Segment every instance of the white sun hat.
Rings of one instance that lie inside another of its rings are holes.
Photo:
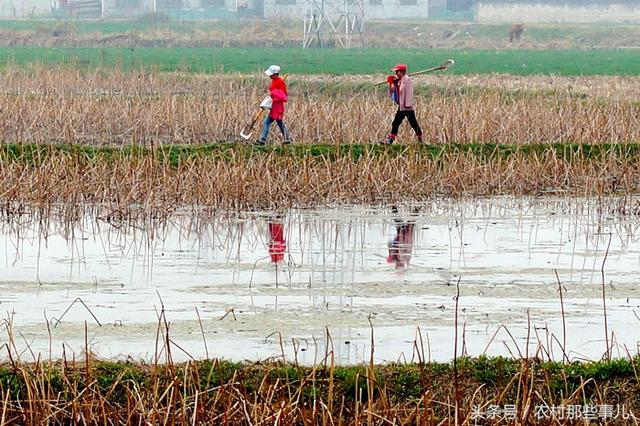
[[[275,74],[279,74],[281,69],[280,66],[276,65],[270,65],[267,70],[264,71],[265,74],[270,77],[271,76]]]

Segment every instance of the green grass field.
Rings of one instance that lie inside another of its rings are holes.
[[[404,62],[410,65],[410,71],[431,67],[450,57],[456,59],[456,65],[447,72],[457,74],[474,74],[505,73],[517,75],[555,74],[560,75],[640,75],[640,56],[635,52],[616,50],[492,50],[450,49],[357,49],[353,50],[313,49],[294,49],[194,48],[190,49],[178,48],[79,48],[75,49],[27,47],[0,48],[0,66],[5,67],[10,63],[22,66],[35,63],[48,64],[70,64],[88,67],[119,67],[125,70],[133,68],[155,68],[162,71],[181,71],[211,73],[218,72],[234,72],[249,73],[258,71],[272,63],[282,64],[284,72],[296,74],[367,74],[384,73],[397,62]]]

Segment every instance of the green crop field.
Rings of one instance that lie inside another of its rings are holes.
[[[136,68],[157,69],[163,71],[181,71],[211,73],[218,72],[255,72],[272,63],[281,64],[285,72],[297,74],[371,74],[387,72],[388,68],[398,62],[406,62],[413,71],[431,67],[450,57],[456,59],[456,66],[447,72],[458,74],[474,74],[505,73],[517,75],[551,74],[564,75],[640,75],[640,56],[635,52],[620,50],[515,50],[431,49],[357,49],[351,50],[282,48],[278,49],[238,48],[76,48],[13,47],[0,49],[0,66],[4,67],[11,63],[21,66],[35,63],[48,64],[68,64],[90,67],[119,67],[125,70]]]

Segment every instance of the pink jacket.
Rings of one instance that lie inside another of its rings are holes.
[[[414,110],[414,98],[413,83],[411,79],[407,74],[399,81],[399,111],[410,111]]]

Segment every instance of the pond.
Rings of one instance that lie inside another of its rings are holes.
[[[0,308],[4,313],[2,344],[10,338],[21,359],[80,356],[86,346],[100,358],[158,360],[221,357],[234,360],[280,358],[312,365],[331,353],[339,364],[367,362],[373,351],[374,362],[426,359],[448,361],[456,354],[534,356],[543,358],[598,359],[605,353],[608,342],[615,357],[637,352],[640,318],[638,218],[627,207],[638,201],[623,199],[538,198],[444,200],[394,207],[344,207],[203,215],[194,211],[174,213],[167,218],[114,221],[93,208],[71,218],[61,214],[29,212],[3,217],[0,233],[0,289]]]

